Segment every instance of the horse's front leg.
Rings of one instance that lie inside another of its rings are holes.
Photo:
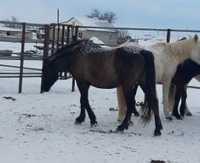
[[[179,89],[179,85],[176,90],[175,97],[175,101],[173,110],[172,115],[176,117],[176,119],[181,119],[181,117],[178,110],[178,107],[180,100],[182,92],[180,87]]]
[[[89,104],[88,96],[89,84],[83,82],[77,81],[77,85],[79,89],[81,96],[80,100],[81,106],[81,110],[80,114],[76,119],[76,123],[82,123],[85,119],[85,109],[87,110],[89,118],[90,118],[91,126],[95,125],[96,123],[97,125],[96,117]]]
[[[85,121],[85,109],[84,98],[81,94],[80,101],[81,105],[80,109],[81,109],[79,116],[76,118],[75,123],[76,124],[80,124]]]
[[[163,84],[163,104],[164,114],[166,118],[167,119],[172,120],[172,117],[170,113],[170,108],[172,108],[172,106],[169,106],[169,93],[170,85],[171,83],[169,79],[167,82],[166,80]]]
[[[192,116],[192,114],[189,109],[187,103],[186,98],[187,100],[187,88],[188,87],[184,86],[182,94],[182,97],[180,109],[181,116],[185,117],[183,116],[186,114],[188,116]]]
[[[87,98],[85,102],[86,102],[86,108],[88,115],[90,119],[91,126],[95,126],[97,123],[96,117],[89,103],[88,96],[87,94]]]

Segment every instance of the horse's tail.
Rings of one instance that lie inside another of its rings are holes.
[[[156,77],[154,61],[154,57],[151,51],[144,50],[140,53],[144,56],[145,64],[145,82],[144,80],[145,88],[145,101],[147,101],[147,107],[144,108],[144,114],[143,118],[146,122],[150,121],[151,117],[151,115],[152,111],[156,110],[156,106],[158,110],[158,101],[156,91]]]

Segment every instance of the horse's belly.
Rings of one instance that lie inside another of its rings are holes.
[[[117,78],[113,77],[109,76],[111,77],[105,75],[104,77],[102,76],[97,76],[90,79],[89,78],[89,83],[94,86],[100,88],[104,88],[108,89],[110,88],[114,88],[118,86]]]
[[[116,88],[119,84],[116,82],[112,82],[114,83],[101,84],[103,83],[89,83],[93,86],[99,88],[105,89],[109,89]]]

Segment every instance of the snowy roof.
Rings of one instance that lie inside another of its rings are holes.
[[[0,30],[5,31],[23,31],[21,29],[15,28],[6,27],[5,25],[1,24],[0,25]]]
[[[84,16],[86,17],[81,17],[77,18],[73,17],[71,18],[67,21],[61,22],[64,24],[74,25],[83,26],[98,27],[105,27],[114,28],[114,25],[113,24],[108,22],[104,20],[100,20],[96,18],[91,18]],[[94,28],[90,28],[90,30],[106,31],[111,31],[115,32],[117,30],[113,29],[102,29]]]
[[[103,44],[105,43],[96,37],[91,37],[90,40],[92,40],[94,43],[99,44]]]

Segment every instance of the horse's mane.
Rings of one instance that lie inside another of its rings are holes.
[[[91,41],[87,39],[81,39],[83,40],[78,40],[68,45],[64,45],[63,47],[56,50],[52,55],[47,58],[48,61],[52,62],[61,57],[64,55],[65,55],[67,54],[62,52],[65,52],[74,47],[77,45],[82,44],[80,43]]]

